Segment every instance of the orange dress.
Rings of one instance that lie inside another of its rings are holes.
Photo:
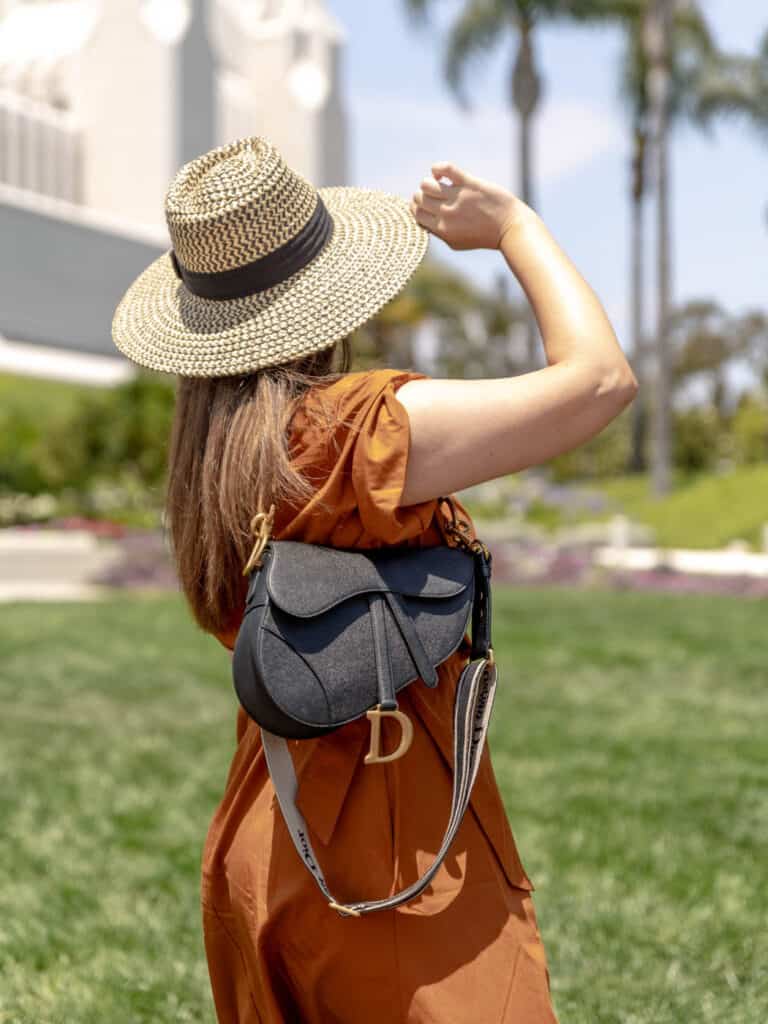
[[[413,902],[358,918],[342,917],[330,907],[296,852],[280,812],[266,765],[258,725],[238,706],[235,750],[222,800],[214,813],[203,848],[201,890],[203,934],[215,1007],[220,1024],[401,1024],[557,1024],[550,1000],[548,968],[530,894],[533,887],[520,862],[486,746],[468,810],[446,858],[429,887]],[[364,766],[370,725],[364,717],[318,739],[288,741],[298,778],[297,806],[307,822],[329,886],[337,899],[348,901],[385,897],[415,881],[432,861],[444,834],[451,804],[454,687],[469,652],[468,638],[438,670],[439,685],[431,690],[416,680],[398,695],[399,705],[415,725],[409,753],[395,762]],[[272,537],[348,548],[403,544],[419,547],[445,542],[436,499],[405,507],[400,505],[410,440],[406,410],[396,397],[397,386],[424,374],[391,370],[354,372],[322,389],[325,398],[337,400],[342,422],[332,431],[323,428],[311,409],[316,389],[307,391],[291,422],[291,458],[317,485],[316,495],[301,511],[277,508]],[[238,623],[218,639],[232,649]],[[388,738],[385,723],[383,748],[396,741],[397,726]],[[473,525],[456,498],[457,509]]]

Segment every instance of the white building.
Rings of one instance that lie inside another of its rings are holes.
[[[111,315],[123,291],[140,270],[169,246],[162,201],[169,182],[181,164],[215,146],[252,133],[264,135],[276,144],[289,164],[319,187],[347,182],[347,130],[341,94],[340,62],[345,33],[320,0],[0,0],[0,369],[39,373],[42,351],[51,376],[68,361],[62,351],[102,355],[104,373],[125,371],[110,341]]]

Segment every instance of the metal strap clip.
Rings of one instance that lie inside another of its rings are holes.
[[[268,513],[260,512],[253,517],[250,524],[251,530],[256,540],[253,548],[241,575],[247,576],[253,569],[261,566],[261,556],[269,540],[274,520],[275,507],[272,503]]]

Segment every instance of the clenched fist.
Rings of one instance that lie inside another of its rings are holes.
[[[450,162],[440,162],[431,166],[432,176],[424,178],[410,203],[410,210],[419,224],[444,241],[453,250],[498,249],[505,232],[531,209],[509,191],[488,181],[471,176]],[[449,178],[450,184],[443,183],[440,178]]]

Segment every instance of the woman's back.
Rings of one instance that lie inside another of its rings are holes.
[[[274,799],[256,724],[239,707],[236,749],[223,797],[211,823],[203,855],[203,898],[205,938],[214,995],[221,1021],[245,1021],[251,997],[265,1020],[329,1021],[466,1020],[470,999],[479,1021],[522,1020],[518,998],[504,1017],[510,985],[509,965],[522,943],[529,952],[517,977],[522,999],[537,1001],[534,1021],[551,1021],[545,960],[528,892],[533,888],[520,863],[486,748],[468,811],[444,864],[422,897],[396,910],[350,921],[332,913],[294,850]],[[466,643],[439,668],[439,684],[433,691],[416,682],[400,694],[400,705],[414,723],[414,741],[406,757],[391,763],[363,766],[368,740],[368,720],[359,720],[323,738],[289,743],[299,779],[297,805],[308,825],[330,887],[344,899],[378,898],[414,882],[433,860],[443,835],[451,802],[453,689],[469,649]],[[296,465],[312,472],[317,496],[298,512],[276,508],[273,538],[363,548],[389,544],[424,546],[445,542],[441,524],[445,508],[435,498],[407,507],[400,504],[408,465],[409,421],[396,392],[408,381],[427,379],[421,374],[391,369],[349,374],[328,386],[307,393],[292,418],[291,448]],[[329,435],[313,408],[318,399],[334,406],[341,424]],[[499,969],[508,989],[481,984],[487,970]],[[459,501],[454,505],[474,536],[471,520]],[[237,628],[218,638],[231,648]],[[383,970],[392,984],[380,984]]]

